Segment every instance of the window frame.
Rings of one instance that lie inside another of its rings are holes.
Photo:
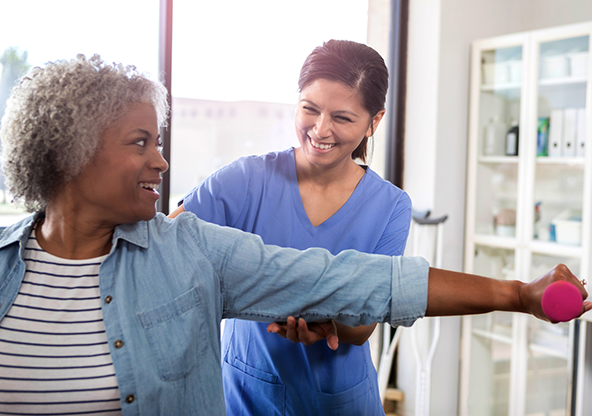
[[[386,179],[400,188],[403,188],[404,146],[405,131],[404,124],[405,118],[407,49],[409,0],[391,0],[391,9],[388,64],[389,70],[389,92],[387,98],[387,107],[392,109],[388,118],[387,134]],[[159,76],[168,92],[168,100],[171,111],[168,113],[166,127],[161,128],[160,132],[163,145],[163,156],[169,164],[169,169],[163,174],[160,189],[160,197],[157,204],[157,210],[168,216],[170,210],[169,201],[170,197],[171,131],[172,101],[172,40],[173,18],[173,0],[160,0],[159,47]]]

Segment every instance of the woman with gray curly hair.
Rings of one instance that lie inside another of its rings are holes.
[[[103,65],[98,55],[87,60],[81,55],[75,60],[62,62],[42,68],[35,67],[23,81],[28,87],[16,89],[10,99],[11,114],[3,125],[4,155],[11,155],[9,160],[4,159],[4,171],[15,197],[23,200],[26,207],[31,210],[44,209],[52,195],[63,185],[80,174],[100,146],[100,135],[104,128],[112,124],[130,104],[141,102],[151,103],[156,109],[159,126],[165,122],[168,109],[166,90],[161,84],[155,83],[135,72],[134,68],[120,65],[110,68]],[[36,94],[29,94],[32,89]]]
[[[14,89],[2,121],[3,166],[12,194],[36,213],[0,233],[0,413],[29,414],[224,415],[219,321],[226,317],[279,323],[293,315],[312,322],[332,319],[349,326],[388,322],[392,325],[409,325],[422,316],[480,313],[495,310],[527,312],[548,320],[541,307],[541,295],[549,283],[559,280],[578,281],[565,266],[559,266],[534,282],[502,281],[430,268],[423,259],[382,256],[345,251],[335,257],[323,249],[297,250],[264,245],[258,236],[204,222],[186,212],[171,220],[155,210],[161,173],[169,167],[160,153],[159,128],[164,122],[167,109],[165,89],[128,66],[104,64],[97,56],[87,59],[80,55],[75,60],[54,62],[32,70]],[[592,308],[586,301],[581,312]]]

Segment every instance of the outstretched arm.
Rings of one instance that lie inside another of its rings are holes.
[[[440,269],[430,268],[429,274],[428,293],[426,316],[442,316],[476,314],[498,311],[522,312],[531,314],[542,320],[550,321],[543,311],[541,304],[541,298],[546,288],[555,281],[564,280],[577,286],[584,300],[589,295],[580,282],[565,265],[559,264],[544,275],[530,283],[524,283],[516,280],[506,281]],[[289,317],[286,324],[271,323],[268,327],[268,332],[273,332],[294,342],[301,342],[307,346],[326,337],[328,346],[333,350],[337,349],[339,342],[343,342],[334,321],[307,324],[301,317],[297,322],[293,317]],[[584,302],[581,313],[592,309],[592,302]]]
[[[564,264],[559,264],[544,275],[529,283],[525,283],[518,281],[506,281],[487,278],[479,276],[438,269],[430,268],[428,287],[428,298],[426,316],[442,316],[486,313],[494,310],[529,313],[540,319],[550,321],[541,308],[541,300],[544,290],[552,283],[559,280],[565,280],[575,285],[579,289],[583,299],[587,299],[587,292],[579,281]],[[592,309],[592,303],[584,301],[582,313]]]

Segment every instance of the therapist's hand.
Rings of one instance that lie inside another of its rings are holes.
[[[315,322],[308,325],[305,320],[301,318],[297,321],[294,317],[289,316],[286,323],[270,323],[267,328],[267,332],[274,333],[295,343],[301,343],[308,346],[313,344],[326,338],[328,347],[335,351],[339,344],[339,339],[337,333],[336,323],[332,320],[324,322]]]

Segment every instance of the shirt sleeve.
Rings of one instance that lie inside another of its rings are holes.
[[[249,167],[245,159],[238,160],[216,171],[183,197],[182,201],[185,211],[192,213],[206,221],[225,226],[234,226],[245,205],[251,176]]]
[[[288,316],[293,315],[311,321],[332,319],[349,326],[368,325],[374,322],[387,322],[394,326],[400,325],[409,326],[417,319],[424,316],[427,305],[427,284],[429,268],[426,261],[420,258],[391,257],[346,250],[335,256],[325,249],[313,248],[303,251],[264,244],[259,236],[230,228],[205,223],[195,219],[196,240],[210,261],[220,283],[223,305],[223,317],[269,322],[286,320]]]
[[[403,255],[409,234],[412,212],[412,207],[411,200],[407,193],[402,192],[401,195],[392,211],[389,221],[374,251],[375,254],[394,255]]]

